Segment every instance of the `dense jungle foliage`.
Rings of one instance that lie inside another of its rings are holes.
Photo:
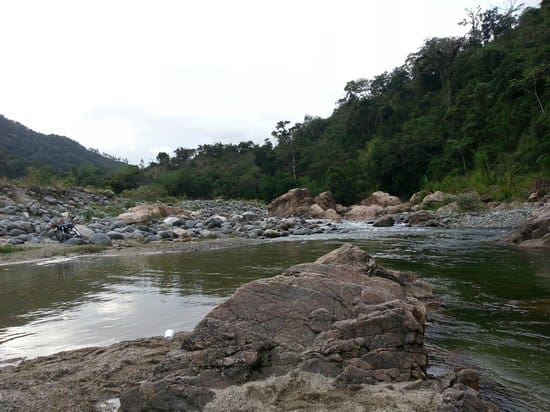
[[[520,15],[517,9],[468,10],[463,23],[470,30],[465,37],[431,38],[401,66],[370,79],[359,79],[348,82],[332,116],[325,118],[306,116],[302,123],[278,122],[272,134],[274,145],[269,138],[261,145],[252,143],[202,145],[196,149],[178,148],[172,156],[163,152],[147,167],[128,166],[111,176],[102,176],[91,168],[73,169],[70,178],[76,184],[108,185],[115,191],[134,190],[153,197],[166,195],[205,199],[210,197],[272,199],[293,187],[307,187],[314,193],[330,189],[340,203],[350,204],[379,189],[404,197],[422,188],[456,191],[472,188],[496,201],[521,195],[535,179],[547,179],[550,175],[550,116],[547,111],[550,93],[550,0],[544,0],[538,9],[525,9]]]

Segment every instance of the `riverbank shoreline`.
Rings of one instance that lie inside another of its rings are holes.
[[[173,239],[169,241],[159,241],[147,243],[137,240],[113,240],[110,245],[68,245],[52,241],[33,244],[25,244],[15,247],[8,253],[0,253],[0,267],[15,264],[39,263],[58,258],[76,258],[84,256],[111,257],[126,256],[134,254],[147,255],[174,253],[190,253],[218,249],[239,247],[262,244],[272,240],[268,238],[262,238],[227,237],[223,238],[207,238],[183,240],[179,239]],[[510,236],[529,220],[537,208],[533,207],[521,207],[511,209],[487,212],[442,214],[438,217],[446,224],[440,229],[463,229],[474,228],[490,230],[498,229],[508,231]],[[332,224],[332,220],[319,220],[311,219],[312,224]],[[335,225],[332,234],[347,233]],[[512,245],[503,238],[501,243]],[[377,228],[377,230],[384,230],[384,228]],[[369,228],[373,224],[367,224]]]

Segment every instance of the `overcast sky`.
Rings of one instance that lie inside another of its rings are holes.
[[[126,158],[132,163],[152,160],[159,151],[170,151],[178,147],[194,148],[201,144],[250,140],[260,143],[269,136],[278,120],[302,121],[305,114],[325,117],[330,115],[347,81],[363,77],[368,78],[402,64],[408,54],[417,50],[428,37],[462,35],[466,29],[456,23],[465,16],[465,8],[501,6],[503,1],[469,0],[295,0],[145,1],[127,0],[95,1],[19,0],[0,2],[0,39],[2,58],[0,66],[0,113],[39,132],[65,135],[86,146]],[[539,6],[540,0],[522,0],[525,5]]]

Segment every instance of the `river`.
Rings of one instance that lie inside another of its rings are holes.
[[[393,269],[413,271],[433,285],[435,293],[443,300],[442,308],[431,316],[426,335],[426,344],[430,352],[430,374],[439,375],[458,366],[469,366],[482,370],[483,395],[505,410],[550,411],[550,255],[542,251],[522,251],[495,243],[505,233],[498,230],[414,228],[398,227],[377,229],[360,223],[347,223],[344,230],[333,234],[291,238],[251,246],[200,252],[106,257],[91,256],[74,259],[59,258],[37,263],[0,266],[0,366],[24,359],[86,346],[106,345],[122,340],[163,334],[166,329],[189,330],[213,307],[221,302],[242,284],[256,279],[275,275],[291,265],[311,261],[347,241],[362,247],[384,265]]]

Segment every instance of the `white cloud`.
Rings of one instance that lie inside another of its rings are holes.
[[[191,147],[216,141],[265,140],[278,120],[302,121],[304,114],[326,116],[330,114],[347,81],[360,77],[370,77],[403,63],[408,53],[415,51],[427,37],[461,34],[465,29],[456,24],[464,15],[464,9],[481,3],[486,8],[495,2],[472,0],[453,1],[419,0],[369,1],[363,0],[317,1],[254,1],[250,0],[216,1],[115,1],[97,0],[93,2],[22,0],[17,2],[2,2],[0,10],[3,20],[0,30],[4,60],[0,70],[0,113],[41,132],[67,135],[87,146],[127,158],[135,164],[160,147]],[[530,0],[526,4],[537,5],[540,1]]]

